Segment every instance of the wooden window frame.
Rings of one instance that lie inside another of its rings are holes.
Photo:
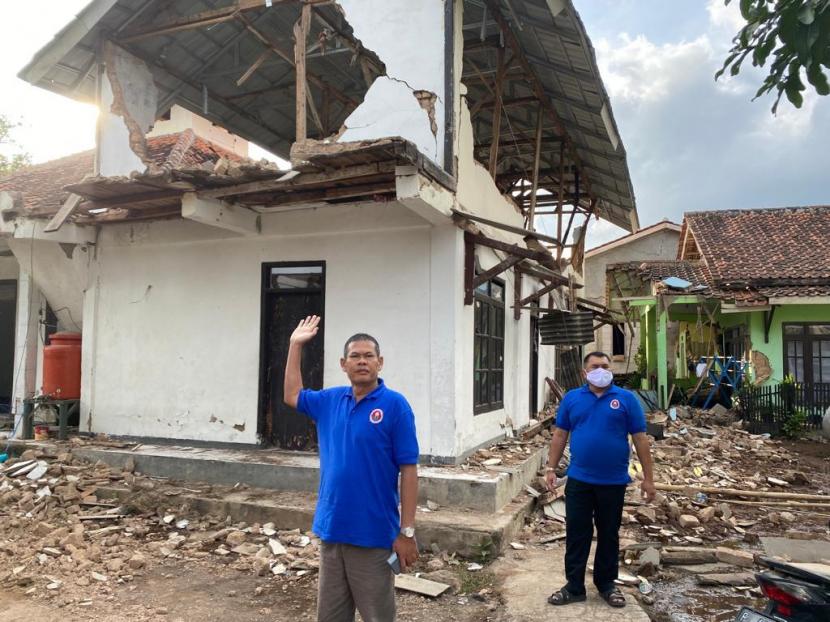
[[[826,379],[816,380],[816,375],[813,368],[813,344],[816,342],[830,340],[830,336],[826,335],[813,335],[809,333],[809,328],[813,326],[830,326],[830,322],[786,322],[782,324],[782,350],[785,376],[794,373],[790,370],[788,349],[789,343],[796,342],[801,342],[803,346],[801,358],[803,359],[803,372],[805,378],[809,377],[811,380],[808,384],[823,384],[830,383],[830,378]],[[786,329],[791,326],[801,327],[803,332],[799,335],[787,335]],[[798,380],[798,382],[806,382],[803,380]]]
[[[505,282],[501,279],[493,278],[477,287],[474,292],[474,347],[473,376],[473,397],[474,415],[495,411],[504,408],[504,352],[506,313],[505,297],[506,293]],[[479,367],[479,358],[480,346],[476,347],[482,341],[487,343],[488,367]],[[487,323],[486,332],[479,332],[478,308],[487,308]],[[480,394],[479,373],[487,373],[487,378],[484,383],[485,390],[488,394],[488,400],[482,400]],[[491,295],[493,284],[502,288],[502,300]],[[502,322],[497,322],[500,316]],[[495,379],[500,380],[496,385]]]

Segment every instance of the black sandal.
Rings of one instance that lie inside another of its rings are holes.
[[[624,596],[619,589],[615,588],[611,590],[600,594],[600,595],[608,604],[610,606],[614,608],[621,608],[626,606],[626,601]]]
[[[577,602],[582,602],[586,600],[586,594],[577,595],[570,593],[565,586],[549,596],[547,602],[552,605],[557,606],[565,605]]]

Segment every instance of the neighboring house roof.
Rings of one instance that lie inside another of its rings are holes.
[[[585,258],[587,259],[624,245],[644,238],[659,232],[668,230],[681,233],[681,225],[667,220],[664,220],[644,228],[634,233],[631,233],[605,243],[586,251]]]
[[[763,306],[778,298],[830,296],[830,205],[809,207],[695,212],[685,214],[679,249],[679,260],[670,262],[662,261],[633,262],[610,265],[607,270],[627,272],[646,282],[658,283],[671,275],[707,288],[699,293],[744,307]]]
[[[23,196],[23,206],[27,216],[38,217],[49,217],[59,209],[70,193],[63,187],[80,182],[83,178],[94,174],[94,149],[21,169],[5,177],[0,177],[0,191],[20,191]],[[160,169],[171,168],[205,168],[211,170],[220,157],[230,161],[238,161],[242,159],[235,153],[193,135],[192,129],[181,132],[148,139],[148,153],[154,166]]]

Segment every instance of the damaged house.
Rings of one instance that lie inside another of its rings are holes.
[[[626,261],[607,265],[607,297],[611,304],[640,326],[641,344],[651,388],[656,389],[661,408],[667,406],[674,385],[701,385],[696,372],[730,386],[777,386],[788,377],[804,391],[802,407],[819,417],[830,404],[830,206],[803,207],[693,212],[685,214],[675,260]]]
[[[549,310],[574,311],[575,286],[567,271],[582,262],[585,234],[592,216],[636,232],[638,223],[626,158],[587,33],[570,0],[305,0],[94,0],[19,73],[32,84],[100,107],[95,152],[43,165],[0,182],[2,278],[16,282],[13,408],[39,392],[42,325],[83,333],[79,429],[136,438],[273,446],[304,451],[315,449],[314,426],[282,403],[282,373],[288,336],[301,316],[322,314],[324,326],[303,361],[306,386],[331,386],[344,381],[339,365],[343,341],[354,332],[367,331],[378,337],[386,358],[385,380],[408,397],[416,414],[423,459],[450,463],[535,417],[546,399],[544,377],[553,375],[555,348],[540,346],[538,324]],[[238,141],[251,141],[291,162],[290,170],[247,159]]]

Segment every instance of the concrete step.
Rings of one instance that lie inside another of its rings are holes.
[[[300,529],[307,532],[311,528],[316,500],[316,494],[299,492],[281,492],[265,489],[249,489],[213,495],[182,492],[174,497],[148,491],[136,491],[123,487],[112,486],[99,488],[96,495],[101,499],[116,499],[121,502],[128,502],[140,493],[142,506],[157,503],[159,507],[170,507],[185,504],[197,512],[221,517],[231,516],[232,520],[263,524],[272,521],[278,529]],[[516,539],[533,504],[533,500],[526,495],[521,495],[497,512],[488,512],[443,508],[434,512],[418,512],[416,519],[417,538],[421,549],[428,550],[434,543],[443,550],[469,558],[476,558],[486,551],[492,557],[504,550],[509,542]]]
[[[229,449],[160,445],[140,445],[134,448],[121,449],[91,445],[72,448],[73,455],[92,462],[101,461],[114,468],[123,468],[131,458],[137,471],[152,476],[230,486],[240,483],[253,487],[286,492],[317,492],[319,480],[319,457],[315,454],[265,449]],[[425,506],[427,499],[445,507],[493,513],[504,509],[534,478],[544,459],[546,448],[538,448],[516,465],[491,467],[486,470],[464,470],[457,466],[449,467],[419,466],[419,503]],[[44,446],[30,441],[24,441],[15,451],[22,451],[25,446]]]

